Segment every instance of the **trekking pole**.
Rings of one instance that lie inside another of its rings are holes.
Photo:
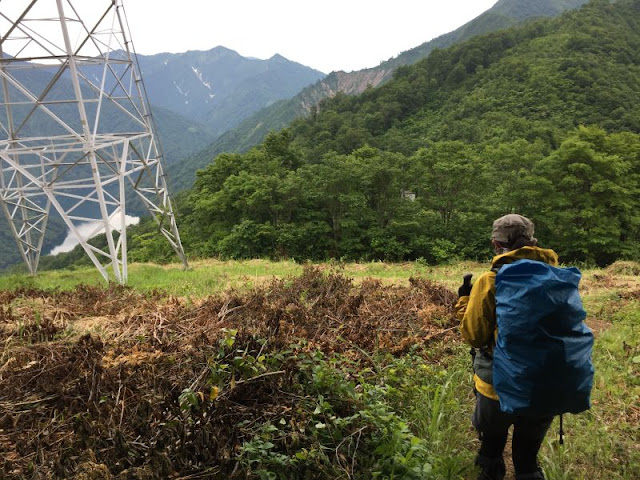
[[[563,416],[564,415],[560,414],[559,421],[559,444],[562,445],[564,444],[564,440],[563,438],[564,434],[563,427]]]

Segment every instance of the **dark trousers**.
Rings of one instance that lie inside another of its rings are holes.
[[[512,458],[516,474],[526,474],[538,471],[537,455],[547,431],[554,417],[526,417],[505,413],[500,410],[499,402],[476,392],[476,407],[472,419],[473,424],[480,434],[481,444],[478,458],[487,459],[502,459],[503,452],[507,439],[509,427],[513,424],[512,453]]]

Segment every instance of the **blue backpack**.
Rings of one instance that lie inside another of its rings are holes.
[[[493,356],[493,377],[494,387],[499,397],[501,410],[513,414],[532,416],[551,416],[566,413],[578,413],[589,409],[594,370],[591,360],[591,353],[594,339],[591,330],[583,323],[586,316],[578,290],[581,273],[577,268],[557,268],[543,262],[523,259],[500,267],[496,277],[496,309],[498,334]]]

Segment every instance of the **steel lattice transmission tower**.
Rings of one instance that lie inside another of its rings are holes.
[[[157,221],[161,231],[187,267],[162,167],[162,157],[121,0],[2,0],[0,8],[0,202],[29,271],[36,273],[50,213],[56,212],[74,234],[103,277],[108,280],[110,265],[116,281],[123,283],[127,281],[126,196],[140,209],[140,202]],[[106,232],[107,246],[99,249],[88,242],[94,232],[85,235],[78,227],[85,222],[99,222],[96,231]]]

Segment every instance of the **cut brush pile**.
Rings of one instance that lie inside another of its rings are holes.
[[[24,289],[0,292],[0,337],[3,347],[0,357],[0,478],[38,478],[114,479],[137,478],[259,478],[248,448],[268,425],[278,424],[285,434],[262,445],[269,455],[292,455],[299,460],[298,478],[322,478],[322,469],[304,473],[304,458],[294,456],[312,450],[311,424],[320,425],[311,415],[314,395],[309,389],[315,374],[313,358],[339,355],[352,361],[358,370],[376,370],[375,356],[382,354],[397,356],[410,351],[420,351],[429,363],[428,343],[455,334],[451,310],[457,296],[441,286],[419,279],[412,279],[409,286],[387,286],[370,279],[358,285],[339,273],[309,267],[298,277],[272,281],[268,286],[246,292],[231,291],[194,302],[156,292],[144,294],[125,287],[78,287],[71,292]],[[323,461],[328,473],[333,468],[354,471],[358,468],[355,439],[366,442],[367,426],[353,423]],[[346,418],[358,411],[357,401],[347,395],[333,405]]]

